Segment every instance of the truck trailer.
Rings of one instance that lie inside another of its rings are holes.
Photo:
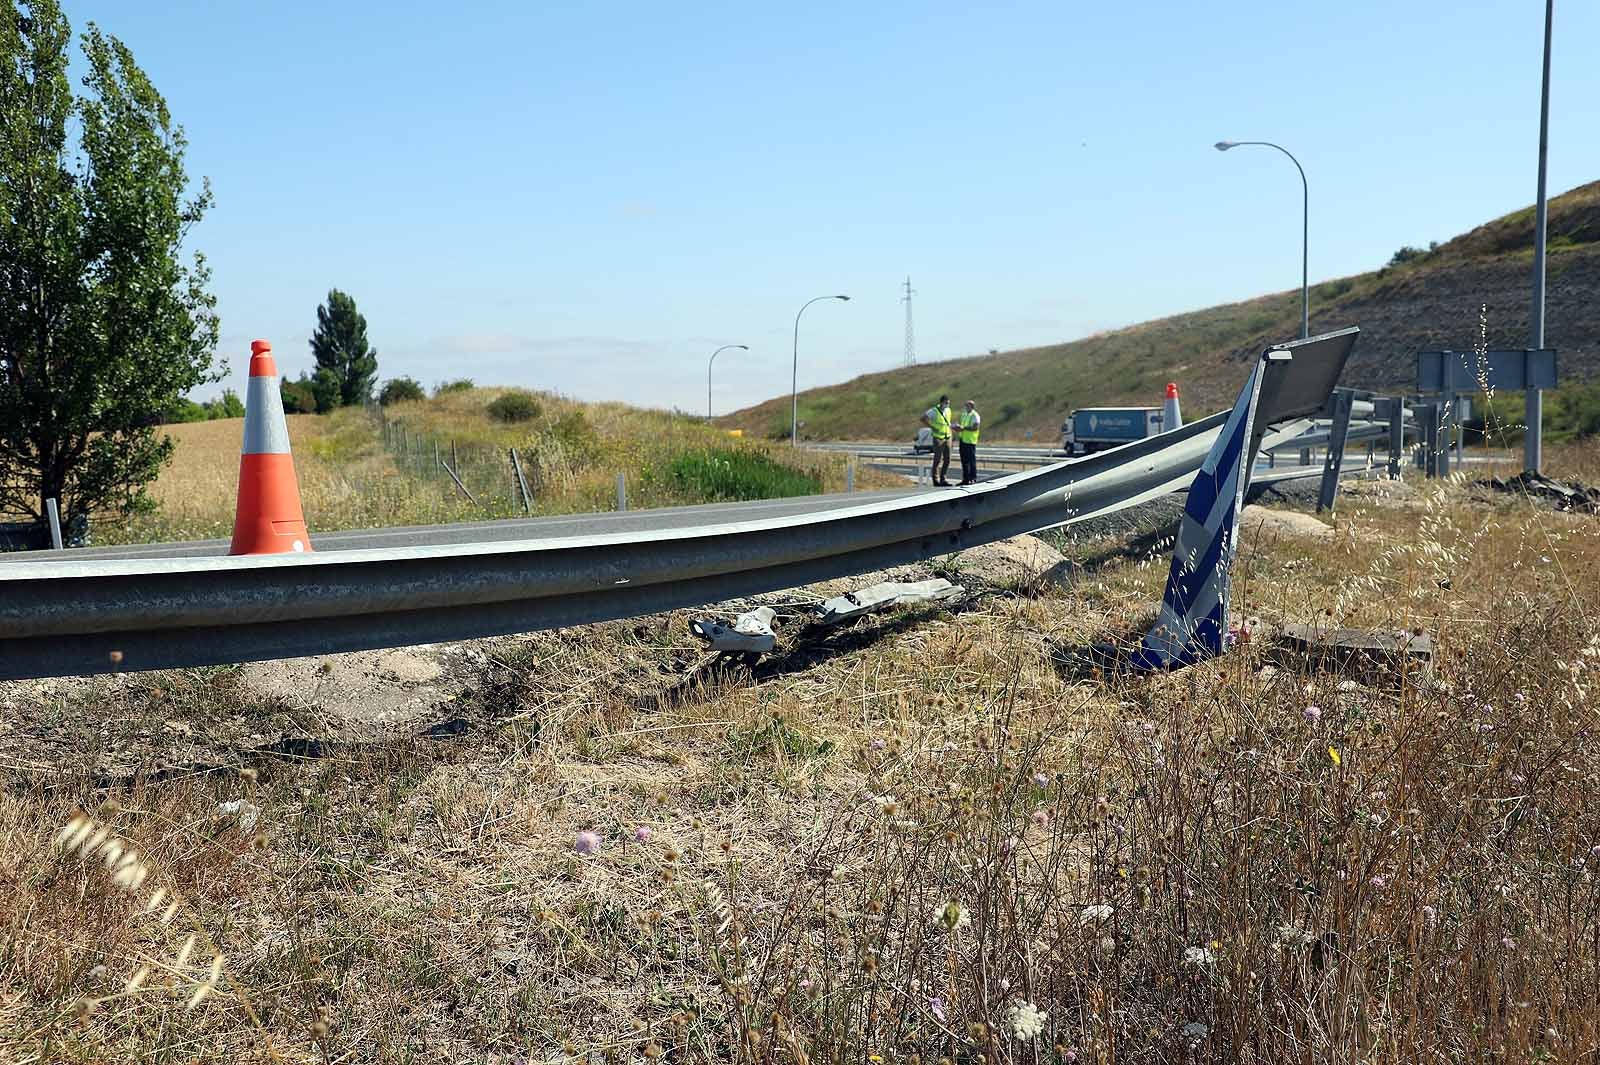
[[[1117,408],[1083,408],[1072,411],[1061,425],[1062,449],[1073,456],[1111,448],[1159,434],[1162,430],[1163,413],[1161,408],[1121,407]]]

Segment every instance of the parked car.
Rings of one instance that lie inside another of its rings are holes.
[[[914,452],[931,454],[933,450],[933,440],[931,428],[927,427],[920,427],[914,439],[913,446]]]

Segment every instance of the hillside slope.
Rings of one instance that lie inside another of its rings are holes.
[[[1187,412],[1198,413],[1223,406],[1238,387],[1241,366],[1264,347],[1298,333],[1300,294],[1298,289],[1152,321],[1071,342],[986,356],[963,358],[876,373],[800,395],[800,415],[812,439],[904,439],[914,432],[917,414],[942,392],[978,400],[990,438],[1053,437],[1066,410],[1090,404],[1158,403],[1166,380],[1180,382]],[[1414,387],[1414,354],[1420,350],[1472,350],[1483,326],[1491,348],[1520,348],[1526,345],[1534,213],[1530,207],[1494,220],[1397,266],[1318,284],[1311,289],[1312,333],[1358,324],[1364,332],[1344,381],[1352,386],[1404,390]],[[1550,203],[1546,341],[1558,349],[1563,380],[1575,382],[1600,378],[1600,186],[1600,180],[1569,191]],[[723,417],[722,425],[769,437],[788,435],[790,419],[789,397],[782,396]]]

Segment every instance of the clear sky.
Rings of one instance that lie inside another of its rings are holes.
[[[332,285],[353,293],[367,317],[383,375],[520,384],[594,398],[704,410],[706,357],[719,343],[749,344],[717,359],[717,410],[788,392],[793,313],[811,295],[849,293],[852,302],[813,305],[801,325],[800,386],[820,385],[899,363],[904,342],[900,282],[913,277],[919,356],[932,359],[1048,342],[1299,284],[1300,185],[1290,162],[1269,149],[1212,150],[1217,139],[1277,140],[1296,153],[1310,175],[1312,281],[1379,267],[1398,246],[1443,239],[1534,199],[1543,2],[1539,0],[1272,0],[1018,3],[594,4],[506,2],[412,3],[63,0],[75,28],[92,19],[131,46],[188,132],[190,175],[211,177],[218,205],[191,237],[214,265],[225,359],[241,373],[251,337],[271,338],[287,373],[306,368],[315,308]],[[1600,2],[1556,0],[1550,193],[1600,178]]]

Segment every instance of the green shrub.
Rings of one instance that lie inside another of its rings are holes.
[[[469,391],[476,387],[473,379],[462,378],[456,380],[440,382],[435,388],[433,394],[436,397],[452,393]]]
[[[487,406],[487,413],[495,420],[506,423],[518,423],[535,420],[542,415],[542,406],[536,397],[526,391],[509,391],[498,397]]]
[[[425,398],[425,393],[420,383],[410,377],[402,376],[386,381],[379,395],[379,404],[385,407],[397,402],[419,401]]]
[[[227,388],[219,399],[203,404],[206,420],[238,418],[244,417],[246,412],[244,404],[233,390]]]
[[[776,498],[814,494],[821,491],[821,479],[818,475],[787,466],[760,452],[721,448],[712,448],[681,453],[667,463],[663,476],[670,487],[686,496],[707,501],[733,501]]]
[[[165,413],[162,419],[163,424],[174,424],[203,421],[208,417],[206,409],[200,404],[188,399],[179,397]]]
[[[302,380],[280,379],[280,394],[285,413],[314,413],[317,407],[315,394],[302,376]]]
[[[1018,417],[1024,412],[1024,408],[1023,404],[1015,402],[1008,402],[1002,406],[1000,412],[999,423],[1003,423],[1011,421]]]

